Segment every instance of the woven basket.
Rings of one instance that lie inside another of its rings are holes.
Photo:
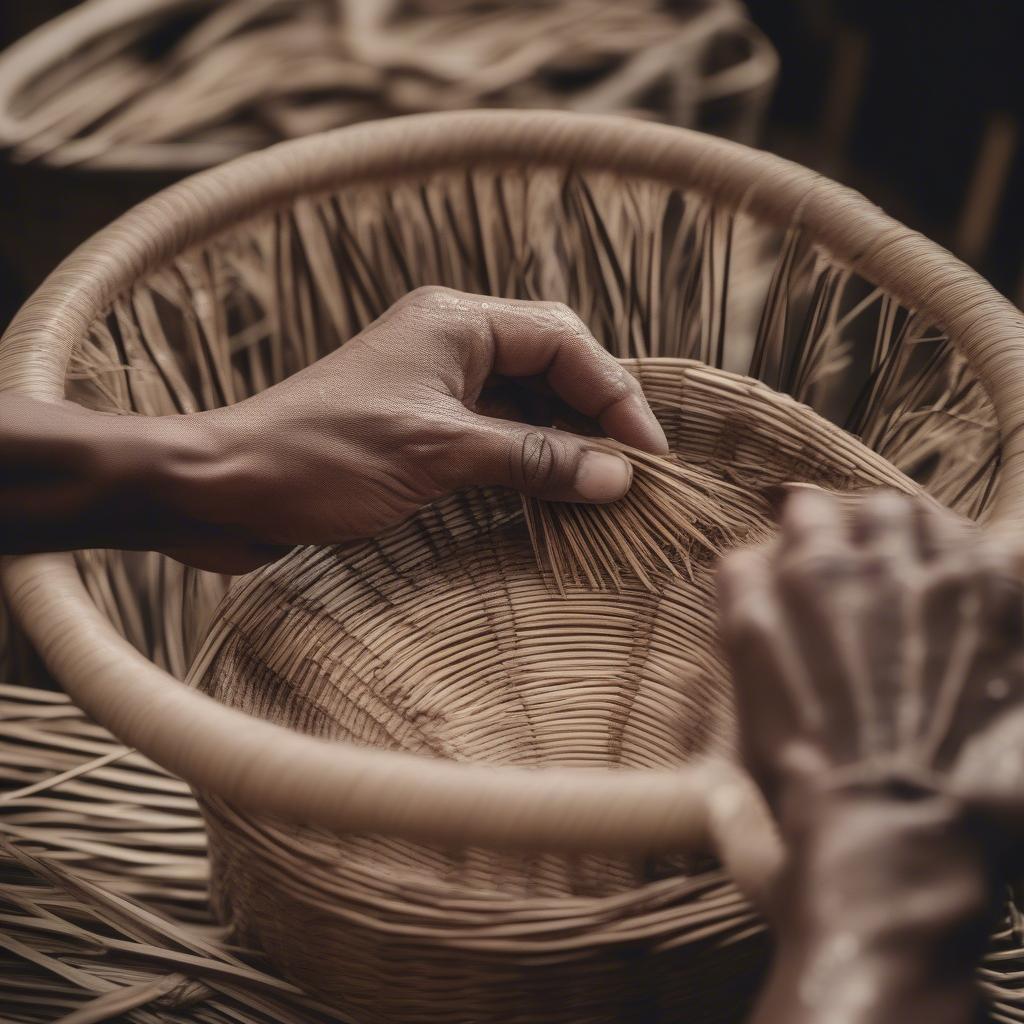
[[[40,556],[6,561],[3,581],[13,608],[72,697],[118,736],[193,784],[204,804],[220,910],[284,969],[358,1020],[737,1019],[763,949],[755,916],[708,856],[714,847],[746,889],[762,885],[777,853],[763,810],[730,761],[729,693],[714,651],[706,551],[652,591],[629,580],[615,592],[571,587],[560,597],[533,556],[516,497],[483,491],[441,503],[382,540],[353,551],[303,550],[241,582],[225,604],[192,672],[197,688],[178,686],[139,651],[183,674],[224,581],[183,572],[153,555]],[[693,133],[623,120],[544,113],[482,112],[393,120],[287,144],[192,178],[142,205],[69,258],[18,316],[0,347],[0,387],[148,415],[238,401],[336,347],[412,287],[429,284],[570,303],[640,378],[681,457],[715,499],[699,512],[731,542],[764,534],[771,484],[802,479],[841,489],[881,483],[917,489],[995,529],[1016,529],[1023,499],[1023,318],[963,264],[848,191],[782,160]],[[746,252],[770,253],[775,268],[750,323]],[[149,591],[141,609],[120,598]]]
[[[776,54],[736,0],[646,0],[624,11],[600,0],[570,0],[518,5],[496,0],[421,0],[400,5],[331,0],[147,0],[88,0],[32,33],[0,56],[0,147],[8,157],[0,174],[10,218],[0,251],[26,296],[73,247],[135,203],[189,173],[287,138],[388,115],[482,106],[554,107],[593,113],[628,113],[753,141],[776,76]]]

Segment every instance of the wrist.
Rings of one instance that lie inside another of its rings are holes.
[[[801,821],[789,831],[789,859],[774,903],[777,950],[771,985],[776,999],[847,1007],[835,1019],[846,1024],[912,1019],[968,1021],[978,997],[973,974],[985,947],[996,891],[983,844],[955,801],[941,794],[889,783],[816,793],[800,813]],[[922,1018],[919,1010],[926,1002],[935,1012]]]
[[[225,532],[224,509],[229,507],[230,484],[228,467],[234,450],[224,430],[216,430],[216,422],[208,413],[133,418],[123,426],[133,434],[125,445],[123,458],[114,469],[111,491],[116,493],[122,508],[135,510],[147,523],[151,535],[143,546],[162,549],[213,539]]]
[[[68,402],[45,402],[8,394],[0,397],[0,434],[2,438],[3,498],[0,511],[7,553],[113,546],[148,546],[147,534],[153,527],[148,493],[150,485],[168,459],[165,437],[150,418],[95,412]]]

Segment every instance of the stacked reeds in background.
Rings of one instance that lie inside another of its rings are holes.
[[[119,0],[87,0],[0,56],[0,148],[8,152],[2,185],[9,204],[7,228],[0,235],[0,254],[14,278],[8,313],[72,247],[134,203],[186,173],[283,139],[394,114],[485,106],[554,108],[638,116],[707,130],[752,142],[771,92],[776,70],[775,53],[735,0],[640,0],[625,5],[602,0],[511,3],[501,0],[419,0],[409,3],[364,0],[158,0],[126,5]]]

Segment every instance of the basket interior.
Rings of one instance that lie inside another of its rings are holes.
[[[523,163],[353,184],[334,194],[300,197],[285,207],[256,215],[153,272],[115,299],[74,352],[67,379],[67,397],[97,409],[154,415],[209,408],[238,401],[275,383],[339,346],[415,286],[434,284],[509,297],[563,301],[578,311],[602,344],[618,356],[686,357],[752,377],[796,398],[854,435],[948,506],[972,518],[982,517],[999,471],[999,441],[991,404],[970,368],[924,311],[911,311],[837,261],[798,225],[782,230],[717,206],[697,194],[640,178]],[[96,602],[133,643],[178,676],[184,676],[227,581],[183,568],[159,555],[86,552],[78,558]]]
[[[239,582],[223,603],[189,681],[224,703],[310,735],[456,760],[535,767],[646,768],[677,766],[705,753],[731,754],[732,715],[729,682],[715,640],[714,551],[692,547],[686,573],[661,578],[653,590],[635,578],[601,591],[581,582],[559,593],[535,556],[518,497],[505,490],[468,491],[437,503],[375,540],[353,548],[304,548]],[[678,458],[700,469],[706,484],[701,508],[680,509],[707,537],[726,517],[737,526],[730,543],[759,540],[771,532],[769,488],[798,479],[850,489],[884,485],[913,490],[915,486],[876,455],[832,428],[812,411],[743,378],[684,361],[638,361],[633,366]],[[573,865],[554,857],[540,878],[529,864],[512,870],[508,856],[482,856],[468,870],[461,851],[425,851],[417,844],[331,837],[322,841],[365,867],[513,891],[600,895],[649,879],[669,867],[604,859],[580,876]]]

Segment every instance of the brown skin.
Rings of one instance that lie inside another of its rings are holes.
[[[183,416],[127,417],[90,412],[70,403],[43,403],[11,395],[0,397],[0,543],[4,554],[97,547],[161,550],[198,567],[230,572],[249,571],[298,544],[342,542],[377,534],[448,492],[474,485],[500,485],[552,500],[607,502],[623,496],[631,480],[627,461],[596,449],[584,436],[548,427],[559,408],[579,427],[654,453],[667,453],[667,442],[637,383],[594,339],[578,317],[562,304],[495,299],[432,287],[415,290],[336,352],[255,397],[227,408]]]
[[[788,856],[766,909],[778,937],[774,966],[752,1020],[760,1024],[962,1024],[983,1013],[973,975],[985,945],[1001,874],[1008,858],[1021,855],[1024,817],[1024,594],[1009,552],[945,513],[890,493],[867,497],[846,520],[833,498],[813,492],[797,494],[785,505],[779,540],[768,549],[738,552],[724,562],[720,578],[723,643],[734,673],[744,760],[775,814]]]

